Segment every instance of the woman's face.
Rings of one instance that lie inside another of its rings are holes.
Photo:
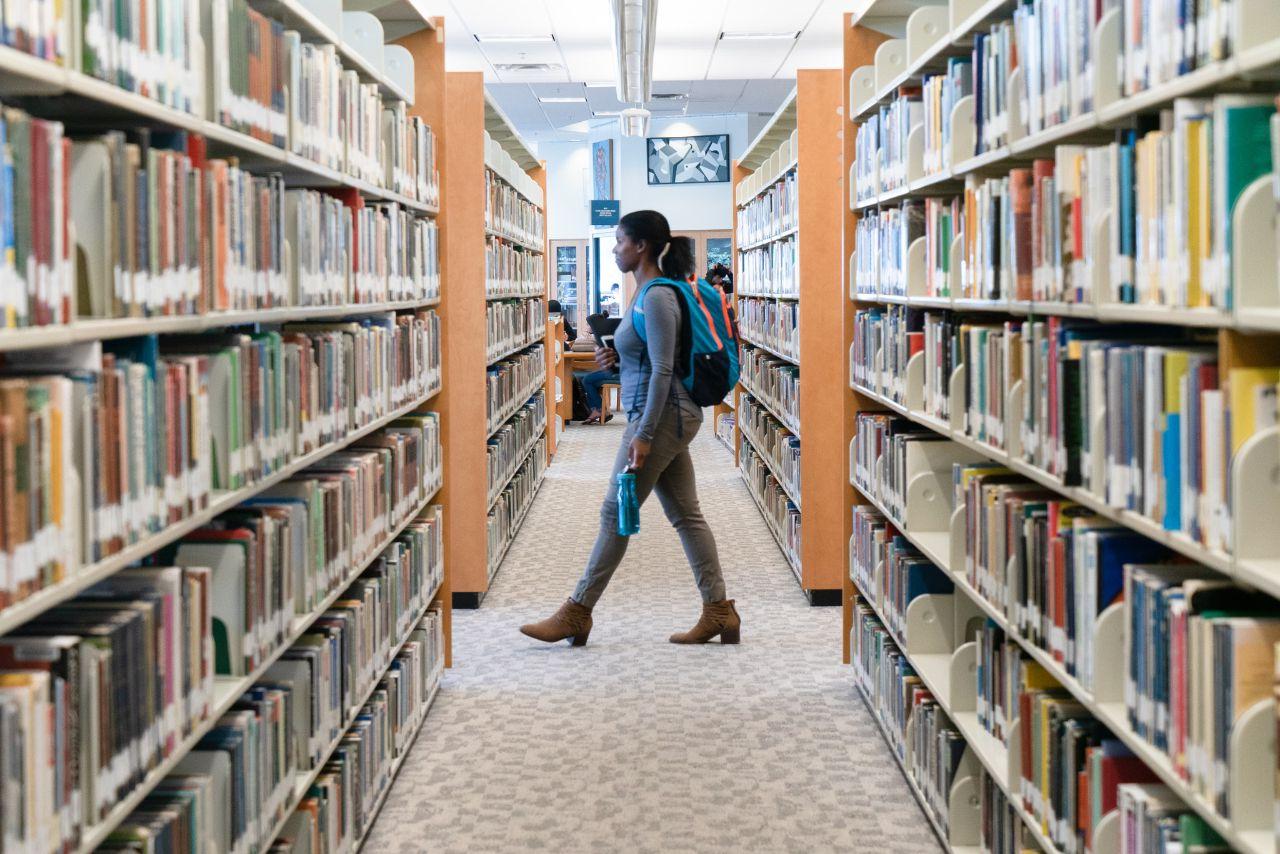
[[[613,250],[616,265],[622,273],[632,273],[638,268],[647,248],[646,244],[642,241],[633,241],[631,237],[622,227],[618,227],[615,231],[616,244]]]

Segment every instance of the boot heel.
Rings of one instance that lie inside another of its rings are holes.
[[[740,628],[725,629],[721,634],[721,644],[740,644]]]
[[[589,629],[571,637],[571,646],[576,647],[581,647],[586,645],[591,630]]]

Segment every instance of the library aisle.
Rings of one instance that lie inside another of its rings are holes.
[[[645,505],[640,534],[595,612],[595,628],[587,647],[544,646],[518,634],[517,625],[548,613],[568,594],[593,540],[604,483],[622,428],[615,425],[568,430],[528,517],[480,611],[454,611],[454,669],[448,671],[430,721],[408,756],[368,841],[367,850],[382,854],[490,850],[598,851],[622,846],[636,851],[823,850],[837,848],[917,854],[939,848],[902,776],[829,644],[841,621],[839,609],[809,607],[727,453],[707,424],[692,446],[703,504],[718,541],[730,591],[744,619],[742,646],[676,647],[665,640],[697,619],[698,601],[686,560],[655,499]]]

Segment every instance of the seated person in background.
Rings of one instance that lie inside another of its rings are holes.
[[[590,413],[583,424],[599,423],[602,415],[603,403],[601,388],[606,383],[620,384],[620,375],[616,367],[588,372],[575,372],[575,376],[581,381],[586,397],[586,403]],[[588,319],[588,326],[598,335],[607,333],[616,328],[621,319],[609,318],[604,315],[590,315]],[[604,417],[604,423],[609,422],[614,416],[608,412]]]
[[[615,282],[610,287],[607,293],[602,294],[600,300],[601,313],[611,317],[620,317],[622,305],[621,304],[622,296],[620,284]]]
[[[733,289],[733,281],[731,272],[724,264],[718,263],[707,272],[707,282],[721,289],[727,295],[732,295]]]
[[[563,315],[562,307],[558,300],[552,299],[548,301],[548,318],[550,322],[554,322],[558,317],[562,317],[564,322],[564,329],[565,343],[571,346],[577,337],[577,331],[568,318]]]

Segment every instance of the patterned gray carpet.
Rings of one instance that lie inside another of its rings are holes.
[[[733,467],[731,456],[706,427],[693,445],[704,511],[716,533],[729,589],[743,618],[742,646],[677,647],[666,642],[669,633],[692,626],[701,604],[678,542],[654,499],[643,510],[641,532],[595,612],[595,625],[588,647],[544,646],[517,633],[518,624],[547,615],[569,595],[594,538],[599,502],[621,430],[616,422],[604,428],[570,427],[540,493],[481,610],[454,612],[454,665],[364,849],[379,854],[431,852],[773,852],[856,851],[910,854],[940,850],[840,662],[840,609],[809,607]]]

